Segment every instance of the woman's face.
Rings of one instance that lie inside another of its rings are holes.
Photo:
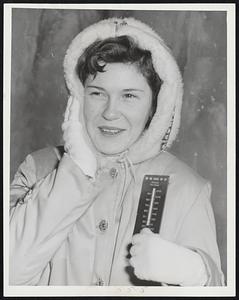
[[[132,64],[116,63],[109,63],[104,67],[105,72],[98,72],[95,78],[90,74],[85,83],[84,115],[86,127],[89,135],[97,150],[102,153],[108,155],[114,155],[122,152],[130,147],[139,137],[142,134],[151,111],[152,97],[152,91],[145,78],[140,72],[136,66]]]

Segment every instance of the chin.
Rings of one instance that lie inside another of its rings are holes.
[[[101,144],[95,145],[97,150],[101,153],[105,155],[114,156],[112,155],[117,155],[125,151],[127,148],[126,146],[122,146],[120,147],[117,145],[109,145],[108,143],[105,143]]]
[[[112,155],[117,155],[123,152],[127,149],[129,145],[126,142],[123,137],[111,138],[113,137],[99,137],[101,138],[95,137],[94,143],[97,150],[101,153],[105,155],[114,156]]]
[[[118,155],[126,150],[127,149],[120,150],[122,149],[118,149],[116,150],[117,149],[112,149],[112,150],[108,148],[107,149],[103,148],[98,148],[98,151],[103,154],[106,155],[111,156]]]

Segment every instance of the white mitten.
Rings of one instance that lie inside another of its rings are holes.
[[[140,279],[156,281],[164,283],[185,286],[204,286],[207,280],[207,275],[205,267],[201,257],[198,253],[176,244],[163,239],[157,234],[152,233],[148,228],[144,228],[140,233],[133,236],[132,241],[132,246],[130,250],[131,258],[130,263],[134,268],[135,275]]]
[[[62,125],[64,145],[65,150],[72,159],[81,169],[85,174],[89,176],[94,178],[97,167],[97,162],[96,157],[86,140],[81,122],[79,121],[80,115],[80,106],[79,101],[71,96],[68,100],[64,121]]]

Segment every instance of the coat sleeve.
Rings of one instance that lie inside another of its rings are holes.
[[[36,285],[41,277],[42,272],[56,251],[65,239],[76,221],[86,210],[93,201],[92,196],[90,201],[89,193],[92,188],[92,184],[88,178],[72,160],[66,153],[59,163],[58,168],[54,170],[41,180],[36,181],[34,160],[30,154],[19,168],[11,185],[10,214],[10,251],[9,274],[10,285]]]
[[[214,216],[213,211],[210,200],[211,190],[211,185],[208,183],[206,183],[199,194],[197,198],[187,212],[185,216],[181,227],[177,236],[177,241],[178,243],[195,251],[200,255],[203,261],[207,271],[208,275],[208,280],[205,286],[219,286],[224,285],[224,276],[221,270],[220,256],[217,244],[216,235],[216,229]]]

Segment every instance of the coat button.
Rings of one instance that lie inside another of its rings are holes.
[[[116,178],[118,174],[118,170],[117,169],[113,167],[113,168],[110,169],[110,175],[112,178]]]
[[[99,278],[96,284],[96,285],[100,286],[104,286],[105,283],[104,282],[102,278]]]
[[[101,232],[105,232],[108,228],[108,222],[105,220],[101,220],[99,223],[99,228]]]

